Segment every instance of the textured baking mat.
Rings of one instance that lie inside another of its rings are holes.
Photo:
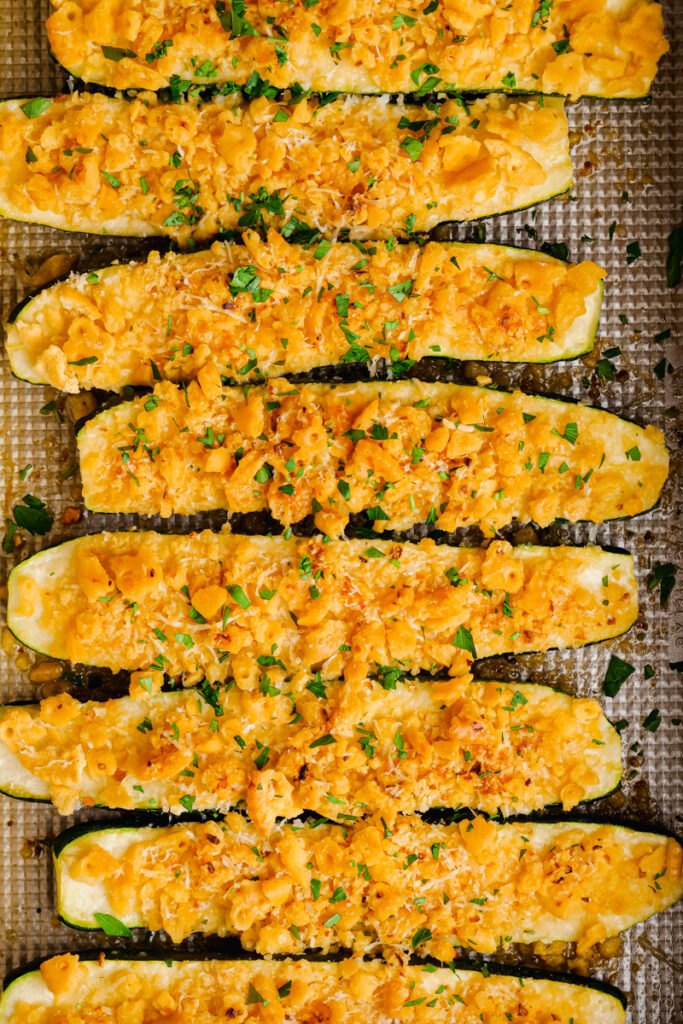
[[[605,304],[595,353],[579,361],[540,368],[485,368],[497,384],[571,396],[663,428],[672,451],[672,473],[659,508],[633,521],[600,526],[556,527],[539,535],[542,541],[596,542],[626,548],[635,555],[643,609],[636,627],[623,639],[575,652],[528,656],[486,664],[485,675],[551,682],[578,694],[598,696],[611,719],[623,721],[625,776],[621,793],[591,808],[594,814],[683,830],[683,570],[678,518],[681,500],[681,460],[676,406],[681,387],[675,347],[683,329],[683,289],[670,290],[666,281],[666,238],[682,214],[683,110],[678,100],[683,89],[683,2],[670,0],[665,5],[672,52],[665,58],[650,103],[585,101],[569,108],[576,179],[572,196],[518,214],[442,230],[450,238],[508,242],[532,247],[564,242],[572,259],[593,258],[609,270]],[[66,526],[80,502],[72,419],[83,413],[77,402],[12,379],[3,352],[0,370],[0,485],[5,515],[27,491],[45,500],[56,518],[53,530],[38,544],[28,538],[19,555],[83,532],[134,526],[135,518],[88,515]],[[0,973],[36,956],[91,946],[98,942],[62,926],[55,917],[49,850],[42,842],[76,819],[59,818],[50,808],[0,798]],[[620,956],[593,963],[590,972],[619,984],[629,995],[631,1024],[683,1022],[683,905],[625,935]],[[0,304],[3,321],[17,302],[38,285],[72,267],[83,270],[147,252],[151,244],[66,234],[51,229],[0,222]],[[48,0],[0,0],[0,97],[55,93],[65,86],[64,74],[51,61],[43,28]],[[35,696],[40,688],[29,680],[28,655],[15,648],[0,655],[0,701]],[[612,652],[636,669],[613,700],[603,695],[602,681]],[[660,587],[648,588],[648,579],[655,565],[679,562],[679,579],[664,608],[660,607]],[[485,370],[471,363],[447,371],[437,361],[420,366],[420,376],[468,380]],[[165,531],[223,522],[224,516],[150,522]],[[0,553],[2,584],[15,558]],[[529,530],[516,533],[516,539],[531,539]]]

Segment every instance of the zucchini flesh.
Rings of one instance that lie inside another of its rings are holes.
[[[603,0],[586,5],[573,0],[552,4],[515,2],[446,4],[429,4],[407,15],[404,3],[382,2],[340,5],[333,0],[284,6],[277,0],[247,2],[236,24],[230,17],[231,6],[202,8],[201,23],[197,5],[168,0],[155,6],[153,18],[142,16],[134,0],[124,0],[112,18],[110,4],[77,2],[61,5],[46,23],[50,43],[57,60],[78,78],[121,89],[133,87],[155,89],[173,85],[173,77],[207,85],[230,81],[244,86],[255,72],[280,89],[296,84],[308,89],[362,93],[432,91],[446,89],[472,91],[520,90],[606,97],[641,97],[648,93],[660,57],[668,50],[660,4],[627,0]]]
[[[80,804],[184,812],[190,797],[193,810],[227,810],[244,800],[252,820],[265,833],[278,815],[293,816],[307,810],[342,820],[361,800],[365,813],[425,811],[434,806],[468,806],[487,813],[524,814],[558,802],[565,810],[615,789],[621,776],[621,742],[594,700],[579,700],[545,686],[461,680],[404,684],[389,678],[387,692],[378,684],[355,688],[311,678],[291,695],[278,694],[271,669],[264,669],[257,693],[208,686],[177,692],[148,693],[161,681],[159,675],[137,674],[130,689],[133,696],[108,701],[81,703],[64,694],[45,699],[38,705],[0,708],[0,791],[17,798],[51,800],[62,814],[71,814]],[[397,731],[402,732],[403,756],[390,772]],[[336,741],[310,752],[310,744],[326,734]],[[268,767],[259,770],[255,765],[263,749],[268,751]],[[272,793],[280,785],[281,799],[264,802],[263,790]],[[459,751],[465,745],[473,757],[466,762]],[[293,698],[301,718],[291,715]]]
[[[424,356],[515,362],[547,362],[579,356],[592,348],[601,307],[603,270],[589,261],[572,266],[544,254],[507,246],[441,242],[395,244],[379,243],[360,252],[354,244],[335,243],[322,261],[315,258],[316,246],[294,245],[272,230],[264,242],[256,232],[247,229],[242,245],[215,243],[211,250],[188,254],[150,254],[146,262],[108,267],[95,273],[74,275],[31,298],[8,325],[6,347],[15,376],[73,393],[84,387],[120,392],[126,385],[152,385],[156,379],[189,380],[214,363],[223,376],[240,381],[303,372],[327,365],[389,359],[397,372]]]
[[[562,101],[489,97],[473,102],[468,120],[458,99],[447,100],[438,110],[389,102],[387,97],[345,97],[327,101],[307,99],[288,107],[263,97],[253,103],[230,95],[202,105],[193,100],[167,104],[154,97],[132,101],[91,93],[74,94],[49,100],[7,100],[0,104],[0,155],[5,171],[0,189],[0,210],[6,217],[78,231],[140,236],[167,235],[182,243],[216,236],[219,231],[269,225],[309,238],[348,229],[352,238],[386,238],[429,230],[443,221],[474,219],[530,205],[569,189],[572,175],[567,124]],[[318,241],[313,252],[321,261],[331,243]],[[423,142],[425,119],[432,129]],[[36,160],[25,160],[29,148]]]
[[[174,515],[216,509],[240,513],[268,510],[275,519],[288,526],[313,513],[319,531],[338,537],[348,525],[350,514],[366,511],[376,531],[405,529],[425,521],[447,532],[476,523],[488,536],[515,520],[547,526],[559,518],[597,522],[642,513],[657,502],[668,471],[668,455],[662,433],[654,427],[643,428],[604,411],[570,403],[470,386],[416,381],[344,384],[293,384],[281,378],[251,389],[222,386],[218,371],[204,371],[186,389],[169,382],[158,383],[151,393],[98,414],[79,432],[78,443],[84,502],[89,509],[99,512]]]
[[[457,971],[433,965],[386,963],[376,959],[333,962],[299,960],[161,959],[112,954],[93,956],[84,953],[59,955],[43,962],[38,969],[25,970],[7,985],[0,1000],[0,1024],[26,1024],[28,1012],[32,1024],[57,1024],[68,1011],[70,1024],[95,1024],[104,1011],[107,1021],[122,1004],[129,1014],[140,1009],[139,1024],[157,1023],[159,1007],[172,1014],[174,1005],[192,1005],[194,1019],[207,1023],[234,1019],[255,1024],[263,1021],[263,1005],[279,1008],[290,1021],[339,1020],[340,1004],[345,1024],[391,1024],[399,1017],[408,1024],[425,1020],[419,1006],[428,1006],[430,1024],[467,1024],[474,1009],[477,1021],[494,1024],[502,1019],[517,1024],[534,1024],[542,1020],[572,1021],[576,1024],[625,1024],[625,998],[616,988],[597,981],[544,974],[531,968],[520,972],[488,963],[484,974],[476,963],[458,964]]]
[[[426,539],[416,544],[381,541],[329,541],[313,538],[218,535],[206,531],[189,536],[137,532],[96,534],[78,538],[39,553],[16,566],[9,578],[8,625],[19,641],[50,656],[120,670],[156,668],[171,675],[200,673],[213,682],[232,677],[242,689],[256,689],[262,670],[257,658],[282,662],[283,679],[312,671],[360,684],[367,676],[399,670],[414,674],[448,668],[452,676],[464,673],[475,657],[579,646],[615,636],[630,628],[637,616],[637,589],[631,557],[595,548],[512,546],[496,540],[486,549],[449,547]]]
[[[479,817],[448,824],[432,824],[412,815],[352,823],[280,822],[264,837],[241,815],[232,811],[224,819],[156,827],[123,822],[114,826],[79,826],[60,835],[54,847],[58,913],[66,924],[85,929],[98,928],[98,914],[111,914],[127,926],[166,931],[175,943],[193,933],[239,936],[242,946],[262,954],[303,952],[307,949],[368,951],[374,944],[452,960],[455,946],[487,953],[512,943],[576,941],[578,954],[670,906],[683,896],[681,845],[665,835],[630,830],[621,826],[568,821],[498,823]]]

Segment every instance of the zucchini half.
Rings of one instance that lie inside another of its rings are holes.
[[[256,689],[265,664],[277,686],[285,679],[319,671],[325,679],[343,678],[360,685],[368,675],[448,669],[453,676],[467,671],[473,659],[505,653],[575,647],[616,636],[631,627],[639,612],[632,557],[596,548],[519,546],[496,540],[487,549],[450,547],[425,539],[416,544],[387,541],[331,541],[320,538],[247,536],[206,532],[192,535],[163,535],[149,532],[109,533],[84,536],[40,552],[16,566],[9,577],[8,626],[20,642],[51,657],[118,670],[155,669],[172,675],[183,674],[216,681],[234,677],[241,689]]]
[[[156,379],[189,380],[214,364],[223,376],[240,381],[304,372],[323,366],[388,359],[399,373],[424,356],[493,361],[544,363],[577,357],[592,349],[601,308],[604,271],[593,263],[567,264],[543,253],[506,246],[431,241],[427,245],[382,243],[367,247],[337,242],[322,261],[315,258],[315,246],[294,245],[272,230],[266,242],[253,230],[245,231],[245,245],[215,243],[210,250],[180,255],[151,253],[146,261],[106,267],[93,273],[74,275],[41,291],[22,305],[7,326],[6,347],[15,376],[73,393],[84,387],[119,392],[127,385],[152,385]]]
[[[409,11],[402,3],[346,4],[342,8],[333,0],[283,6],[278,0],[208,5],[199,18],[198,6],[168,1],[155,5],[154,16],[140,17],[139,3],[122,0],[113,19],[107,0],[95,3],[78,0],[60,6],[47,22],[48,37],[56,59],[75,77],[110,87],[156,89],[172,85],[175,78],[210,86],[223,81],[245,86],[256,73],[276,86],[357,93],[449,90],[475,92],[520,90],[603,97],[640,98],[648,93],[660,57],[668,50],[660,4],[630,0],[602,0],[592,4],[570,3],[445,4],[431,3]]]
[[[387,97],[304,98],[289,106],[263,97],[250,103],[240,96],[222,96],[204,104],[192,100],[169,104],[149,95],[143,103],[91,92],[0,103],[0,160],[5,170],[0,185],[0,211],[5,217],[76,231],[140,236],[167,235],[182,243],[214,237],[222,230],[278,226],[290,237],[316,238],[348,230],[352,238],[388,238],[426,231],[445,221],[475,219],[527,206],[568,190],[572,180],[567,121],[561,99],[486,97],[464,107],[460,99],[449,99],[437,109],[389,102]],[[332,243],[319,240],[313,254],[321,261]]]
[[[643,513],[658,502],[668,471],[668,454],[662,433],[654,426],[644,428],[599,409],[561,401],[456,384],[414,381],[347,384],[294,384],[280,378],[250,389],[222,386],[218,371],[204,371],[186,388],[162,381],[151,392],[91,417],[77,436],[85,506],[93,511],[167,516],[221,508],[233,514],[266,511],[287,527],[314,512],[316,527],[328,535],[340,536],[353,513],[367,512],[376,531],[403,530],[425,521],[446,532],[477,524],[488,536],[515,520],[547,526],[557,519],[598,522]]]
[[[148,827],[135,820],[78,826],[59,835],[53,844],[58,914],[66,924],[86,930],[104,926],[100,915],[112,915],[129,928],[164,929],[175,943],[192,934],[238,935],[243,946],[260,954],[299,953],[314,947],[325,953],[341,948],[360,954],[380,946],[427,954],[447,962],[454,957],[454,947],[489,953],[513,943],[576,942],[579,954],[673,904],[683,896],[681,873],[683,848],[670,836],[613,825],[572,821],[495,823],[482,817],[437,825],[412,815],[350,823],[299,820],[278,823],[265,839],[242,815],[232,812],[223,819]]]
[[[143,1009],[141,1024],[158,1020],[159,1007],[171,1014],[174,1006],[190,1002],[198,1019],[217,1022],[233,1019],[261,1024],[263,1005],[278,1006],[289,1021],[338,1020],[340,1003],[345,1024],[391,1024],[397,1019],[410,1024],[425,1021],[423,1006],[428,1007],[429,1024],[465,1024],[475,1007],[477,1021],[492,1024],[503,1019],[518,1024],[544,1019],[581,1024],[625,1024],[626,997],[617,989],[600,981],[567,977],[528,968],[521,970],[492,963],[458,962],[457,970],[432,964],[386,962],[379,960],[334,961],[234,959],[222,957],[155,959],[145,955],[105,953],[62,954],[20,971],[7,981],[0,1002],[0,1024],[26,1024],[26,1013],[30,1012],[32,1024],[56,1024],[56,1012],[68,1012],[71,1024],[87,1024],[93,1011],[113,1013],[124,1002],[130,1012],[130,991],[137,992]]]
[[[526,814],[558,802],[567,811],[582,800],[592,800],[616,789],[621,778],[621,741],[594,700],[577,699],[543,685],[458,681],[404,683],[395,680],[353,689],[342,683],[310,679],[294,695],[271,694],[272,680],[265,668],[256,694],[212,686],[150,695],[160,678],[139,673],[130,690],[135,696],[83,704],[62,693],[33,705],[0,707],[0,791],[16,798],[53,802],[66,815],[83,805],[170,811],[228,810],[243,801],[260,831],[267,832],[278,815],[292,817],[306,810],[344,821],[361,800],[365,813],[425,811],[435,806],[465,806],[491,814]],[[267,807],[262,799],[263,790],[282,794]],[[318,749],[310,746],[325,735],[334,739]],[[400,759],[394,740],[400,730],[403,746]],[[268,752],[267,767],[258,768],[264,749]],[[460,752],[464,745],[473,756],[465,762]]]

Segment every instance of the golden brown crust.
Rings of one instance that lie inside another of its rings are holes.
[[[346,227],[353,238],[387,238],[430,229],[442,221],[471,219],[534,203],[566,190],[571,183],[567,122],[561,101],[488,97],[466,107],[461,100],[449,100],[437,110],[389,103],[387,97],[347,97],[327,103],[308,98],[286,106],[262,97],[249,101],[230,95],[199,106],[198,102],[162,103],[155,94],[142,94],[131,102],[98,94],[78,93],[49,100],[10,100],[0,104],[0,156],[6,169],[0,192],[0,209],[6,216],[76,230],[128,235],[168,235],[183,242],[214,237],[220,231],[265,224],[293,231],[301,225],[330,237]],[[325,241],[314,247],[320,260],[331,244]]]
[[[228,16],[231,6],[165,0],[148,13],[143,0],[126,0],[116,5],[109,0],[52,0],[57,10],[46,23],[50,42],[58,60],[79,77],[123,89],[131,86],[155,89],[168,85],[172,76],[208,84],[227,81],[245,84],[254,71],[281,89],[297,82],[306,88],[357,92],[435,90],[439,87],[489,91],[503,88],[580,95],[636,97],[647,94],[660,57],[668,50],[660,5],[641,0],[620,2],[563,0],[544,5],[535,0],[499,0],[494,4],[465,0],[446,0],[442,3],[364,2],[357,0],[319,0],[315,3],[262,0],[245,4],[244,17],[232,25]]]

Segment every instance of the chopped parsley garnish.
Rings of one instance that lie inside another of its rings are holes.
[[[309,744],[309,748],[312,749],[319,747],[335,744],[337,741],[333,735],[328,733],[315,740]]]
[[[247,609],[251,606],[251,602],[240,585],[229,585],[227,589],[234,601],[243,609]]]
[[[605,678],[603,682],[603,690],[606,695],[610,697],[616,696],[624,682],[633,674],[635,670],[633,666],[619,658],[617,655],[611,655]]]
[[[648,591],[654,591],[659,585],[660,589],[660,606],[665,607],[667,603],[669,596],[675,584],[676,566],[672,563],[662,563],[656,562],[653,569],[647,578],[647,585]]]
[[[30,119],[34,119],[47,110],[51,104],[51,100],[44,98],[36,98],[23,103],[20,107],[25,116]]]
[[[626,261],[628,265],[632,265],[637,260],[642,257],[641,247],[638,241],[629,243],[626,248],[627,256]]]
[[[476,651],[472,635],[469,629],[462,624],[458,629],[452,642],[453,646],[461,649],[471,654],[475,659],[477,656]]]
[[[225,31],[230,33],[232,39],[245,36],[258,36],[259,34],[252,24],[245,18],[245,0],[227,0],[227,3],[222,0],[217,0],[216,9],[221,25]]]
[[[432,938],[432,934],[429,928],[420,926],[411,938],[411,946],[413,950],[423,943],[430,940]]]
[[[101,49],[103,56],[107,59],[116,62],[118,62],[125,58],[136,58],[137,54],[133,50],[103,45]]]
[[[648,731],[655,733],[661,724],[661,718],[659,709],[654,709],[648,713],[648,714],[643,722],[643,727]]]
[[[99,912],[95,912],[94,917],[99,927],[109,936],[132,937],[132,930],[117,918],[108,914]]]
[[[2,549],[10,555],[14,550],[14,538],[18,529],[23,529],[34,535],[42,536],[48,533],[52,527],[54,518],[43,501],[30,494],[26,494],[22,499],[22,504],[15,505],[13,509],[14,519],[6,519],[7,531],[2,543]]]

